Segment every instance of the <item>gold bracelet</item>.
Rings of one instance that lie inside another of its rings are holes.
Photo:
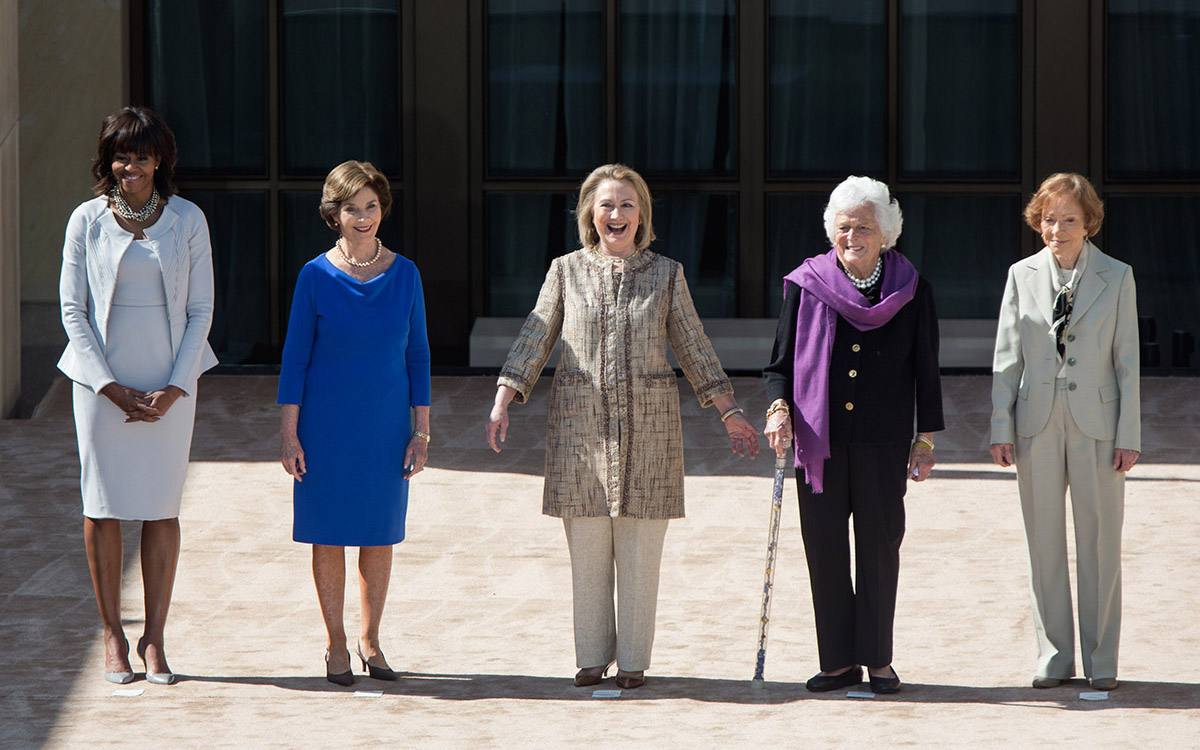
[[[787,402],[783,399],[776,399],[770,406],[765,415],[768,420],[774,413],[781,411],[790,416],[790,408]]]
[[[723,423],[727,421],[727,419],[737,413],[743,413],[744,409],[739,406],[735,406],[721,415],[721,420]]]
[[[427,444],[429,444],[431,440],[431,436],[427,433],[418,430],[414,430],[413,433],[414,436],[424,439]]]
[[[934,450],[935,446],[931,438],[924,435],[918,434],[913,441],[914,446],[919,444],[926,445],[931,451]]]

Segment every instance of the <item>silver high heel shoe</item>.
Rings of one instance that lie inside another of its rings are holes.
[[[177,677],[173,672],[159,673],[153,673],[149,672],[145,656],[146,644],[139,640],[137,653],[143,664],[145,671],[145,676],[147,681],[154,684],[165,685],[174,685],[177,681]]]

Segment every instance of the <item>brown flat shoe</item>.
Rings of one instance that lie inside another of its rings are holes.
[[[634,689],[642,686],[645,682],[644,671],[630,672],[619,669],[615,677],[615,682],[618,687],[622,689]]]
[[[592,686],[600,683],[606,676],[608,670],[611,666],[611,663],[604,666],[581,668],[574,677],[574,687],[580,687]]]

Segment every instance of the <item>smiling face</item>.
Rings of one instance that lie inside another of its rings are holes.
[[[161,160],[158,156],[125,152],[118,152],[113,155],[111,167],[113,177],[125,199],[131,203],[140,204],[148,200],[153,190],[154,174]]]
[[[1043,240],[1056,256],[1073,262],[1080,252],[1087,235],[1085,212],[1078,200],[1068,193],[1050,197],[1045,204],[1041,220],[1041,232]]]
[[[640,209],[637,193],[631,184],[623,180],[606,179],[596,189],[592,215],[593,225],[599,237],[600,252],[605,255],[625,258],[636,252],[636,236],[639,225]]]
[[[837,214],[835,218],[835,228],[834,243],[837,255],[842,264],[856,276],[860,278],[866,278],[872,274],[882,251],[883,237],[876,222],[874,209],[870,206],[861,206],[844,213]]]
[[[373,242],[382,218],[382,209],[378,195],[370,186],[363,188],[339,205],[336,219],[342,236],[353,244]]]

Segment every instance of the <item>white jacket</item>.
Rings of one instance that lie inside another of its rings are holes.
[[[97,393],[115,380],[105,358],[105,343],[117,272],[124,253],[134,242],[133,235],[120,227],[107,205],[107,197],[101,196],[78,205],[68,222],[64,244],[60,294],[63,322],[69,341],[57,367],[70,378]],[[180,197],[172,195],[155,224],[143,230],[159,259],[166,295],[174,367],[167,385],[174,385],[191,395],[200,374],[218,363],[207,339],[214,310],[214,284],[208,227],[204,215],[196,205]]]

